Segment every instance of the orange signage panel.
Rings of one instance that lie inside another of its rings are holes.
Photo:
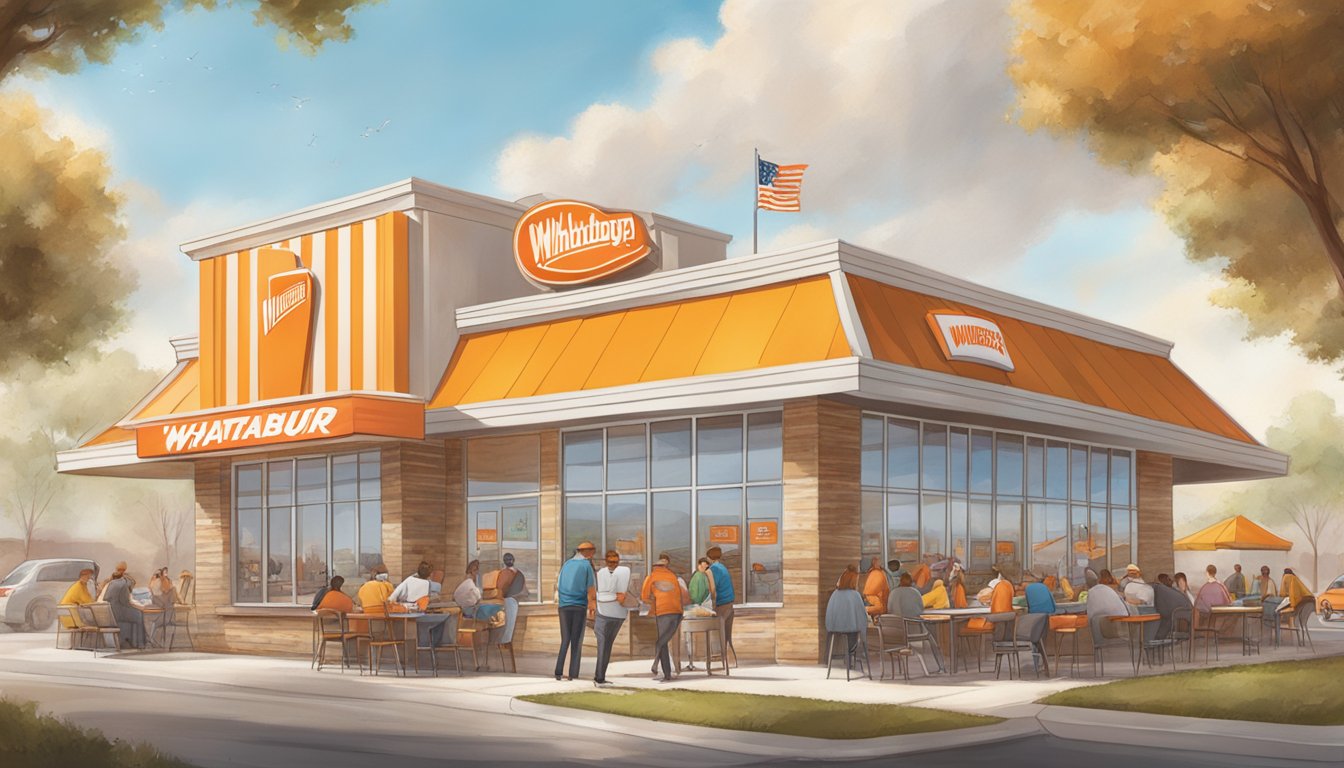
[[[996,551],[998,555],[1011,557],[1016,553],[1016,543],[1009,541],[1002,541],[996,543]]]
[[[1010,372],[1015,369],[1004,335],[997,323],[988,319],[951,311],[935,310],[927,313],[926,319],[944,356],[949,360],[978,363]]]
[[[919,552],[919,545],[918,540],[908,539],[895,539],[890,542],[890,549],[893,554],[914,554]]]
[[[257,251],[258,363],[258,393],[261,400],[298,396],[303,393],[304,376],[309,360],[313,327],[316,282],[311,272],[303,268],[295,254],[289,251],[276,249],[261,249]]]
[[[709,541],[713,544],[739,544],[739,527],[734,525],[720,525],[718,526],[710,526],[709,533]]]
[[[136,426],[137,455],[141,458],[160,458],[359,435],[424,439],[424,405],[418,400],[395,400],[364,396],[346,396],[310,400],[268,407],[242,408]]]
[[[546,201],[531,208],[518,220],[514,232],[514,253],[519,270],[530,280],[548,286],[578,286],[608,277],[638,264],[652,252],[653,242],[642,218],[632,212],[603,210],[586,203],[570,200]]]
[[[494,543],[498,543],[497,529],[478,529],[476,533],[476,540],[478,544]]]
[[[772,545],[778,543],[778,525],[777,521],[753,521],[749,523],[750,535],[750,543],[754,545]]]

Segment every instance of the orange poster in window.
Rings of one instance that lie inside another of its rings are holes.
[[[778,522],[773,521],[757,521],[749,523],[750,535],[750,543],[754,545],[772,545],[778,543]]]
[[[478,529],[476,533],[476,539],[478,544],[484,544],[488,543],[492,544],[498,542],[497,529]]]
[[[1016,548],[1015,542],[997,542],[996,549],[997,554],[1002,555],[1011,556],[1015,554]]]
[[[891,552],[894,554],[910,554],[918,552],[918,540],[891,540]]]
[[[739,544],[739,527],[730,525],[726,526],[711,526],[709,530],[709,540],[711,544]]]

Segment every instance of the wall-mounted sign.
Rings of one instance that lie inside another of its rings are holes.
[[[258,249],[257,257],[258,356],[258,396],[263,400],[297,396],[303,392],[303,381],[311,351],[316,283],[312,272],[302,267],[300,260],[293,252],[279,249]]]
[[[720,526],[710,526],[709,533],[709,540],[711,544],[739,544],[739,527],[734,525],[722,525]]]
[[[778,525],[777,521],[769,520],[771,521],[752,521],[748,524],[750,532],[750,543],[754,545],[772,545],[778,543]]]
[[[908,555],[918,553],[919,549],[919,544],[918,540],[912,539],[894,539],[890,541],[890,551],[894,554]]]
[[[1016,552],[1016,546],[1015,542],[1007,541],[1001,541],[996,543],[996,553],[1001,556],[1013,557]]]
[[[497,529],[478,529],[476,532],[476,539],[478,544],[493,543],[498,543]]]
[[[359,435],[424,439],[424,406],[421,401],[409,399],[389,399],[361,396],[345,396],[314,399],[268,407],[234,409],[135,426],[138,457],[159,458]]]
[[[926,318],[944,354],[949,360],[978,363],[1010,372],[1015,369],[1008,349],[1004,335],[994,321],[978,317],[947,311],[935,310],[927,313]]]
[[[569,200],[553,200],[536,205],[523,214],[516,224],[513,237],[516,262],[526,278],[543,285],[563,287],[583,285],[610,276],[634,266],[645,259],[652,252],[653,243],[642,218],[631,212],[602,210],[586,203]]]

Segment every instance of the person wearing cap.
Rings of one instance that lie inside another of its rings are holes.
[[[1246,579],[1243,573],[1241,564],[1235,564],[1233,573],[1224,581],[1224,585],[1232,596],[1234,600],[1244,597],[1247,593],[1247,586]]]
[[[665,552],[659,554],[656,563],[643,583],[640,596],[644,602],[651,603],[658,631],[654,662],[662,667],[660,682],[669,682],[673,679],[670,648],[682,621],[684,606],[692,601],[689,592],[670,567],[670,556]]]
[[[596,571],[596,615],[594,621],[597,650],[594,684],[600,687],[609,685],[606,674],[615,639],[628,614],[628,610],[624,605],[630,584],[631,572],[629,567],[620,564],[620,554],[615,550],[608,550],[605,555],[605,566]]]
[[[866,611],[871,616],[876,616],[881,614],[885,611],[891,588],[889,575],[886,570],[882,568],[879,558],[873,557],[870,562],[870,567],[866,573],[863,585],[862,594],[866,604]]]
[[[561,642],[554,672],[556,680],[560,680],[565,671],[565,659],[568,652],[570,658],[567,679],[572,680],[579,676],[585,626],[585,617],[595,616],[596,576],[591,562],[596,550],[594,543],[585,540],[579,544],[575,551],[575,555],[563,564],[557,578],[557,598],[561,635]]]
[[[1154,605],[1154,588],[1143,579],[1141,571],[1136,564],[1131,563],[1127,567],[1122,589],[1125,600],[1128,604],[1150,606]]]
[[[722,550],[718,545],[710,547],[705,554],[711,561],[710,571],[713,577],[715,613],[719,620],[722,646],[725,660],[730,650],[734,659],[737,659],[732,641],[735,593],[731,576],[726,566],[721,562]]]

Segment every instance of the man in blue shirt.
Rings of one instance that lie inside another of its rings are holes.
[[[723,552],[719,546],[711,546],[705,554],[711,562],[710,568],[714,590],[715,615],[719,618],[725,664],[730,650],[736,666],[735,649],[732,644],[732,631],[734,614],[733,607],[735,596],[732,579],[729,570],[720,561]]]
[[[561,636],[561,643],[555,669],[555,680],[561,680],[566,654],[571,653],[567,679],[572,680],[578,678],[585,628],[585,617],[593,615],[595,608],[594,596],[596,587],[596,576],[591,562],[596,550],[595,545],[589,541],[583,541],[576,549],[576,554],[562,566],[557,579],[558,606]]]

